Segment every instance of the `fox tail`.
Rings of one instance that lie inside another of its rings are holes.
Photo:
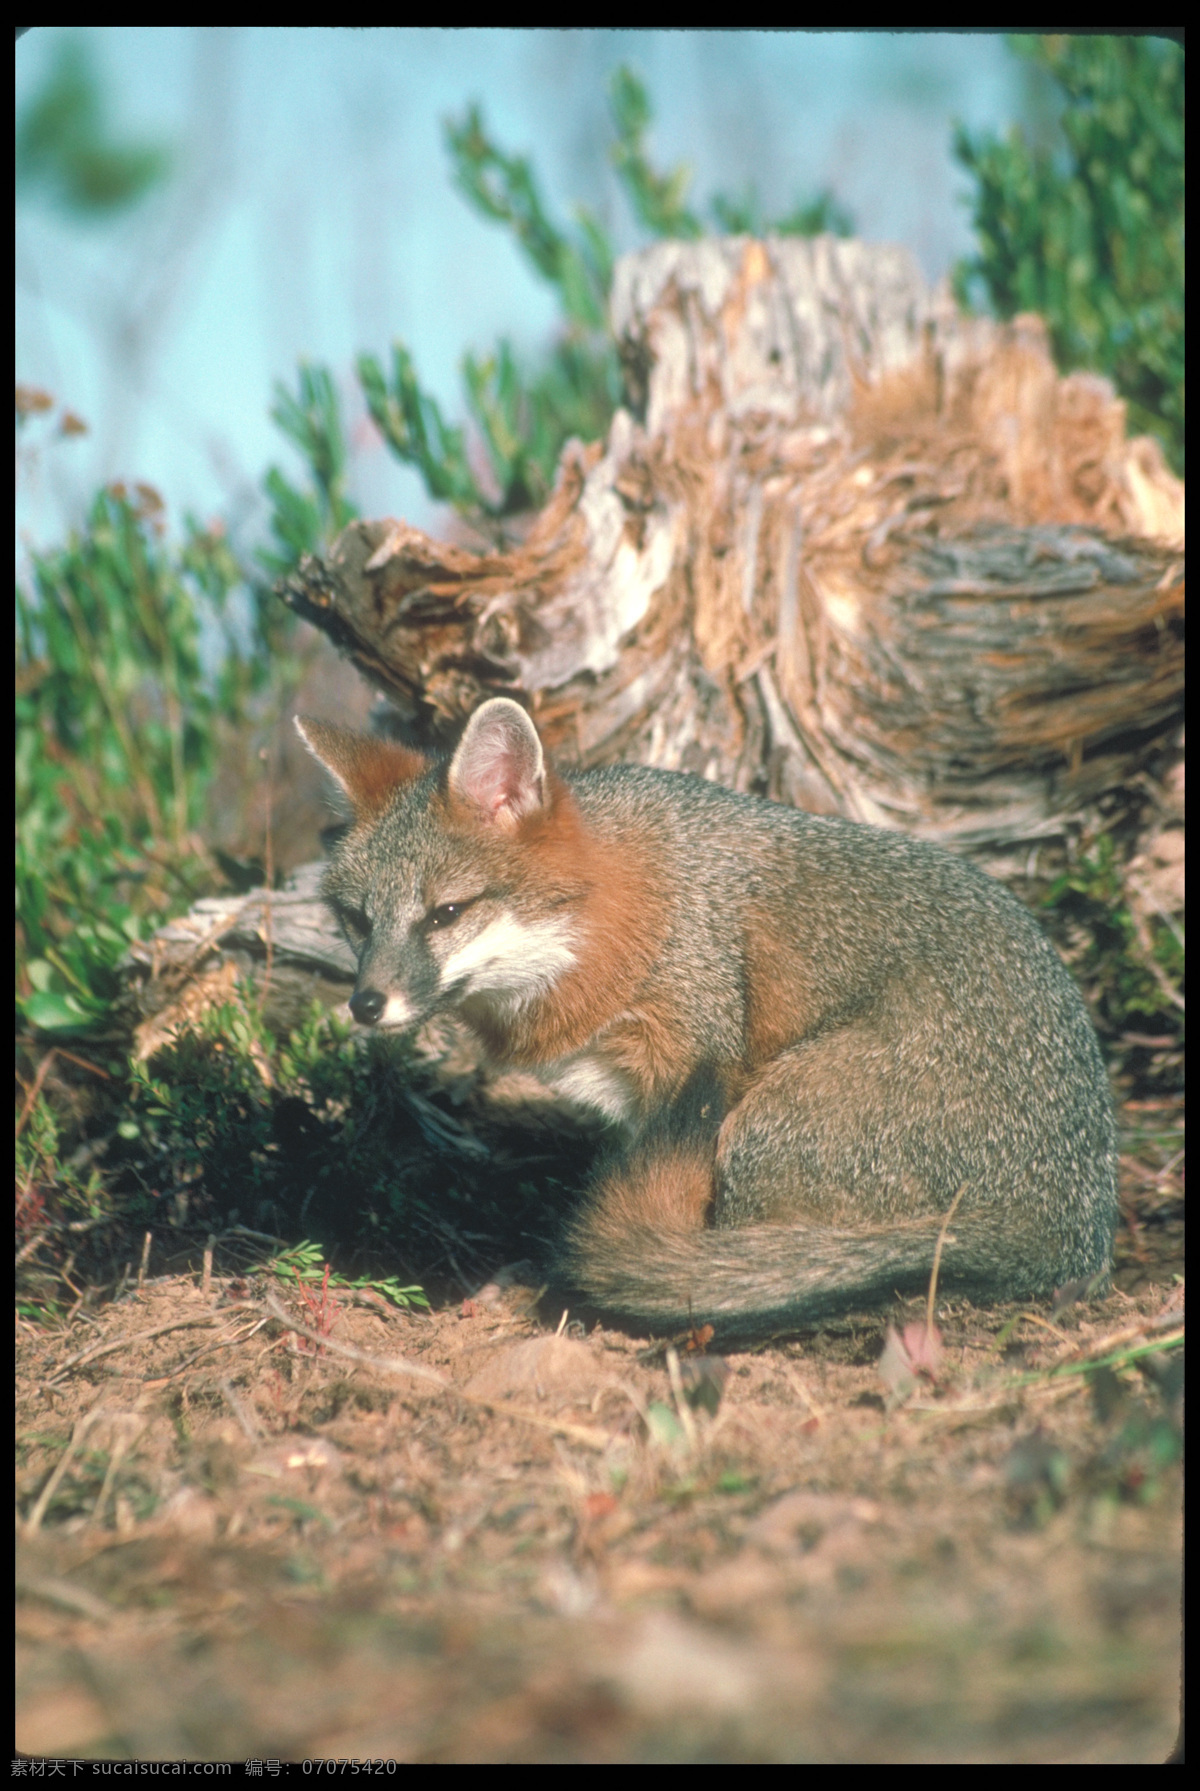
[[[666,1333],[709,1323],[723,1336],[759,1338],[881,1304],[893,1296],[921,1292],[927,1287],[943,1221],[936,1217],[869,1228],[763,1226],[731,1229],[629,1230],[622,1239],[593,1233],[585,1222],[572,1232],[560,1261],[560,1271],[597,1309]],[[1054,1284],[1054,1266],[1046,1261],[1045,1235],[1025,1237],[1010,1211],[984,1208],[952,1219],[946,1230],[939,1270],[939,1288],[978,1299],[1027,1298],[1048,1291]]]

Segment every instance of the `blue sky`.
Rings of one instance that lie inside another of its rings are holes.
[[[949,155],[953,119],[1002,130],[1028,110],[1029,74],[995,34],[162,27],[36,28],[16,44],[17,107],[40,83],[57,42],[68,34],[91,49],[110,100],[113,130],[172,146],[174,179],[131,215],[84,226],[34,199],[17,207],[17,379],[45,387],[89,421],[91,434],[41,453],[18,482],[18,523],[26,542],[52,543],[104,479],[147,479],[163,492],[170,514],[228,515],[252,532],[261,518],[257,490],[270,462],[296,468],[268,413],[274,379],[292,380],[300,358],[329,365],[345,393],[354,449],[354,493],[367,514],[398,514],[435,529],[439,515],[416,476],[390,458],[365,421],[352,373],[354,355],[405,340],[423,381],[453,417],[462,413],[457,365],[465,348],[484,351],[502,334],[531,349],[554,327],[556,308],[503,230],[477,217],[452,187],[441,122],[476,100],[500,145],[530,155],[551,210],[565,221],[577,200],[596,208],[624,249],[640,241],[608,167],[607,79],[625,61],[643,76],[657,112],[649,146],[658,166],[691,165],[693,202],[755,183],[768,216],[829,185],[864,238],[905,242],[934,279],[971,245],[963,178]]]

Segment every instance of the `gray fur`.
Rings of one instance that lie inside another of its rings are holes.
[[[1109,1083],[1093,1029],[1075,985],[1033,918],[1009,892],[962,858],[902,835],[740,796],[696,778],[629,766],[580,773],[567,780],[588,828],[619,856],[627,837],[655,839],[669,924],[638,1004],[671,1007],[684,1074],[676,1105],[636,1113],[565,1240],[561,1272],[597,1307],[662,1328],[706,1320],[743,1335],[814,1320],[925,1284],[941,1217],[964,1190],[943,1258],[941,1285],[982,1298],[1037,1296],[1065,1281],[1107,1269],[1116,1219],[1116,1146]],[[429,804],[445,773],[436,770],[401,791],[383,817],[350,833],[332,861],[326,888],[341,910],[365,906],[373,929],[362,949],[360,985],[403,986],[424,1011],[456,1001],[438,982],[443,943],[417,923],[433,904],[471,897],[469,925],[479,931],[500,913],[522,914],[522,893],[489,885],[489,840],[451,838]],[[604,1219],[606,1176],[697,1135],[685,1088],[699,1076],[719,1087],[746,1060],[751,939],[777,938],[780,968],[803,990],[806,1022],[723,1112],[706,1103],[706,1149],[713,1152],[714,1198],[705,1230],[616,1234]],[[566,920],[583,893],[567,877],[553,893]]]

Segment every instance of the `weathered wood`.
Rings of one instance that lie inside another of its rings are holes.
[[[256,889],[248,894],[208,897],[195,902],[187,914],[162,926],[151,941],[133,946],[133,960],[153,969],[184,966],[190,959],[203,959],[210,947],[220,946],[225,952],[244,949],[264,958],[269,943],[276,963],[312,966],[352,984],[355,973],[354,953],[341,937],[318,891],[323,866],[318,863],[300,867],[280,890]]]
[[[944,294],[929,293],[905,251],[824,238],[663,244],[619,263],[611,307],[629,392],[604,445],[567,446],[553,497],[520,544],[483,554],[438,542],[400,521],[352,524],[325,561],[306,560],[281,593],[296,611],[322,627],[395,706],[394,726],[418,743],[442,742],[484,695],[521,694],[558,757],[584,766],[624,759],[689,770],[806,806],[907,828],[960,847],[996,851],[1066,830],[1093,801],[1170,756],[1183,712],[1183,489],[1150,439],[1126,440],[1124,408],[1102,379],[1056,374],[1037,318],[1002,325],[960,317]]]
[[[332,1008],[343,1007],[354,984],[355,960],[318,892],[323,864],[300,866],[281,889],[203,898],[185,914],[161,927],[150,940],[133,944],[124,969],[136,1019],[135,1052],[143,1059],[204,1010],[233,998],[235,977],[255,986],[266,1024],[283,1035],[305,1016],[315,998]]]

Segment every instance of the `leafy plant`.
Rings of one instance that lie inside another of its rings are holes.
[[[664,175],[657,172],[647,154],[645,139],[654,115],[644,86],[629,68],[618,68],[610,86],[610,104],[617,139],[612,151],[613,164],[637,221],[656,238],[697,239],[706,233],[703,221],[684,203],[691,172],[682,164]],[[853,220],[828,189],[809,199],[796,198],[790,211],[775,220],[765,219],[753,186],[738,198],[719,192],[709,200],[708,213],[718,233],[811,236],[826,232],[844,237],[853,233]]]
[[[422,391],[406,346],[393,345],[390,380],[375,355],[363,354],[357,369],[370,414],[395,455],[419,471],[431,496],[470,515],[497,522],[543,503],[551,488],[562,449],[571,436],[588,441],[602,437],[622,396],[619,363],[606,323],[615,252],[612,239],[588,209],[576,206],[573,230],[551,218],[528,160],[503,152],[488,135],[480,109],[473,105],[460,121],[447,121],[445,139],[459,190],[482,216],[506,226],[536,273],[554,288],[563,318],[558,339],[540,359],[523,363],[506,340],[482,360],[468,353],[462,362],[467,408],[486,470],[475,471],[466,427],[447,424],[436,401]],[[611,81],[610,102],[615,134],[612,161],[635,220],[653,236],[696,238],[705,227],[684,201],[691,175],[681,166],[663,175],[655,170],[645,144],[654,113],[644,86],[631,70],[621,67]],[[795,205],[786,218],[764,223],[753,191],[739,200],[717,194],[709,209],[717,230],[809,235],[827,229],[848,235],[852,222],[828,193]]]
[[[205,530],[188,517],[181,546],[166,542],[162,500],[152,487],[115,485],[98,494],[82,528],[59,549],[32,554],[28,577],[16,588],[16,838],[18,1006],[26,1024],[59,1036],[104,1024],[117,991],[115,968],[131,943],[212,885],[214,868],[198,833],[223,742],[246,721],[270,683],[280,686],[293,668],[286,651],[290,621],[265,586],[248,581],[219,525]],[[19,428],[47,407],[18,403]]]
[[[607,319],[606,301],[613,267],[612,244],[595,219],[582,206],[575,212],[580,231],[574,242],[550,220],[527,160],[506,155],[488,138],[479,108],[472,105],[461,122],[446,121],[445,136],[459,190],[483,216],[507,225],[537,273],[558,290],[567,325],[583,331],[604,331]]]
[[[489,510],[489,502],[481,491],[468,462],[463,429],[446,425],[436,401],[421,391],[407,348],[396,342],[392,356],[392,378],[390,387],[376,359],[368,354],[358,357],[358,373],[370,415],[397,457],[417,467],[431,496],[463,510]]]
[[[400,342],[393,345],[390,384],[375,356],[360,356],[357,371],[370,414],[394,453],[419,471],[431,496],[466,513],[496,521],[538,505],[549,492],[564,442],[572,435],[591,440],[604,432],[621,395],[617,353],[605,330],[614,250],[599,224],[582,208],[577,208],[575,235],[569,235],[550,219],[527,160],[504,154],[487,136],[478,108],[472,107],[460,122],[447,121],[445,138],[459,189],[486,218],[507,224],[535,271],[555,288],[565,321],[558,340],[539,362],[523,366],[509,342],[501,341],[490,357],[464,356],[463,369],[468,408],[487,464],[481,480],[471,462],[465,428],[447,424],[436,401],[421,391],[409,352]]]
[[[1005,139],[956,127],[954,155],[974,178],[973,212],[979,252],[959,264],[953,281],[961,304],[981,295],[1001,318],[1029,309],[1045,316],[1059,364],[1106,373],[1127,400],[1132,427],[1157,434],[1177,471],[1184,464],[1184,141],[1182,48],[1166,40],[1145,37],[1053,36],[1011,38],[1014,49],[1048,72],[1062,99],[1059,141],[1053,150],[1033,147],[1017,127]]]
[[[1115,1034],[1150,1015],[1181,1030],[1183,1012],[1164,995],[1164,988],[1180,988],[1184,975],[1184,949],[1182,937],[1165,919],[1151,922],[1149,954],[1132,913],[1124,889],[1122,869],[1111,833],[1102,832],[1087,852],[1080,852],[1051,885],[1043,899],[1044,905],[1072,936],[1071,956],[1075,973],[1089,990],[1100,1022]]]
[[[797,199],[790,211],[769,222],[764,220],[756,190],[752,185],[740,197],[719,193],[710,201],[710,213],[720,232],[729,234],[810,236],[829,234],[844,238],[853,234],[853,217],[827,189],[808,201]]]
[[[348,1251],[389,1268],[350,1273],[340,1261],[330,1273],[328,1287],[371,1289],[396,1305],[421,1305],[421,1291],[391,1272],[397,1262],[425,1267],[444,1261],[457,1278],[474,1254],[473,1238],[515,1234],[548,1196],[469,1139],[462,1150],[452,1121],[431,1111],[414,1093],[412,1063],[381,1040],[364,1042],[317,1005],[282,1045],[265,1028],[254,1001],[239,989],[236,998],[208,1012],[146,1064],[135,1065],[106,1170],[132,1220],[142,1226],[171,1222],[202,1234],[242,1223],[275,1236],[303,1238],[263,1263],[260,1272],[312,1287],[322,1283],[326,1263]]]
[[[654,116],[644,87],[632,71],[624,66],[615,73],[610,90],[611,105],[617,140],[612,153],[613,164],[639,221],[655,238],[696,239],[703,235],[702,221],[685,205],[685,195],[690,182],[690,171],[682,164],[664,175],[656,172],[648,158],[643,141]]]
[[[19,992],[27,1021],[45,1030],[75,1030],[102,1017],[114,991],[111,970],[131,941],[175,899],[190,897],[202,849],[194,836],[215,756],[216,693],[203,677],[197,605],[184,574],[158,539],[161,500],[150,488],[113,488],[98,495],[84,530],[58,551],[32,556],[32,589],[17,588],[17,715],[16,792]]]
[[[18,188],[43,187],[70,211],[87,216],[101,216],[133,205],[163,181],[170,169],[172,156],[164,146],[116,141],[108,128],[101,88],[91,56],[84,45],[68,41],[58,45],[46,79],[19,116],[16,137],[16,172]]]
[[[294,487],[277,467],[270,467],[263,484],[272,505],[270,527],[282,552],[259,551],[260,564],[275,578],[292,570],[304,553],[317,552],[359,513],[346,494],[346,453],[337,390],[327,369],[302,365],[299,370],[297,395],[293,396],[281,382],[276,382],[271,417],[295,445],[312,476],[312,488],[307,493]]]
[[[423,1289],[417,1286],[402,1286],[396,1277],[371,1277],[366,1275],[350,1278],[332,1271],[325,1259],[321,1246],[306,1239],[272,1259],[254,1272],[269,1275],[298,1287],[315,1286],[372,1291],[401,1309],[429,1307]]]
[[[34,554],[16,592],[17,981],[19,1010],[27,1025],[58,1036],[104,1025],[117,991],[115,968],[131,943],[212,886],[215,866],[199,835],[221,753],[285,693],[299,673],[292,618],[265,579],[241,562],[219,520],[205,528],[187,515],[181,542],[167,540],[164,501],[150,485],[116,483],[97,494],[83,526],[59,549]],[[333,382],[319,370],[302,369],[296,396],[278,387],[273,417],[299,448],[311,472],[312,491],[297,490],[274,468],[267,476],[272,529],[283,552],[258,556],[274,578],[291,567],[302,552],[325,546],[356,512],[345,495],[345,455]],[[17,387],[18,466],[87,429],[78,417],[36,387]]]
[[[16,1142],[16,1230],[18,1246],[26,1245],[47,1219],[47,1194],[51,1189],[57,1210],[79,1221],[97,1221],[106,1214],[108,1203],[99,1172],[93,1164],[84,1167],[65,1160],[63,1127],[51,1104],[39,1094],[29,1101],[19,1120]]]
[[[232,998],[200,1015],[145,1063],[113,1064],[87,1107],[75,1105],[62,1077],[38,1075],[27,1089],[18,1144],[18,1227],[27,1254],[21,1272],[22,1309],[43,1322],[69,1299],[125,1280],[151,1233],[154,1261],[195,1259],[215,1236],[217,1271],[275,1277],[310,1290],[327,1309],[340,1290],[364,1290],[398,1307],[419,1308],[426,1299],[418,1280],[462,1293],[502,1262],[540,1255],[558,1223],[565,1174],[573,1184],[591,1157],[586,1141],[568,1142],[555,1154],[516,1131],[508,1149],[491,1150],[419,1089],[412,1060],[393,1043],[364,1039],[316,1004],[282,1043],[263,1024],[257,990],[238,985]],[[59,1060],[95,1071],[96,1065],[58,1049]]]

